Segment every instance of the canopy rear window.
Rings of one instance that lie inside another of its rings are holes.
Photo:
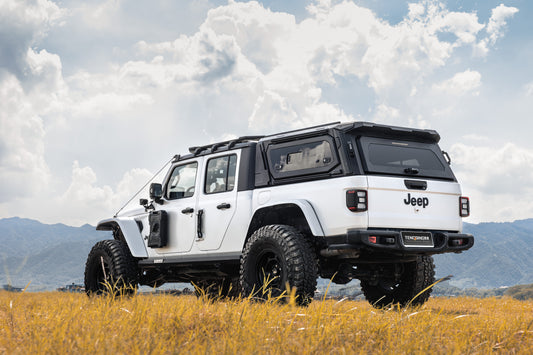
[[[378,173],[427,177],[455,179],[437,144],[403,141],[370,137],[361,137],[359,142],[366,171],[372,173]]]

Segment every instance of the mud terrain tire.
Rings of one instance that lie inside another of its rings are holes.
[[[423,304],[429,299],[432,288],[429,289],[417,297],[416,296],[423,290],[435,282],[435,278],[434,265],[432,256],[419,256],[415,262],[405,263],[403,266],[403,272],[399,281],[395,282],[391,280],[379,280],[377,284],[372,284],[368,281],[364,280],[361,281],[361,288],[367,300],[375,307],[380,308],[388,306],[392,304],[400,304],[402,307],[407,305],[418,306]]]
[[[288,284],[290,288],[296,291],[296,303],[300,305],[308,305],[311,301],[317,286],[317,259],[316,254],[310,243],[302,233],[292,226],[284,225],[267,225],[255,231],[245,245],[241,260],[240,277],[240,285],[244,297],[251,295],[255,298],[264,299],[281,297],[280,300],[287,301],[287,293],[283,296]]]
[[[88,256],[85,269],[85,290],[88,295],[111,293],[115,295],[121,294],[132,294],[136,292],[138,281],[138,272],[136,262],[129,250],[126,243],[118,240],[103,240],[95,244]]]

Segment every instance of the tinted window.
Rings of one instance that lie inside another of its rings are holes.
[[[166,190],[166,199],[176,199],[190,197],[194,195],[195,186],[197,169],[197,161],[192,163],[175,167],[168,182]]]
[[[236,155],[229,155],[231,156],[226,156],[209,159],[207,164],[205,185],[204,188],[205,193],[208,194],[229,191],[233,190],[235,185],[236,165],[237,159]]]
[[[401,167],[409,167],[426,169],[444,171],[444,166],[434,152],[428,149],[407,147],[399,145],[388,145],[371,143],[368,147],[368,158],[373,166]]]
[[[456,180],[444,158],[437,144],[433,143],[414,142],[370,137],[361,137],[359,141],[365,169],[367,172],[400,175],[441,178],[451,179]]]
[[[269,152],[269,156],[271,165],[274,175],[298,175],[296,174],[285,174],[288,173],[297,172],[306,173],[306,171],[313,172],[327,171],[334,163],[333,155],[330,143],[325,140],[320,140],[301,144],[283,145],[279,147],[273,147]]]

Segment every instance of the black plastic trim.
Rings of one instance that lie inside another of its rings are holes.
[[[460,252],[470,249],[474,244],[474,237],[469,234],[465,234],[441,231],[425,231],[432,233],[434,240],[434,247],[411,247],[405,246],[401,240],[401,231],[408,232],[411,230],[356,230],[349,230],[345,235],[331,236],[325,238],[328,250],[347,250],[348,253],[355,249],[360,250],[364,250],[405,256],[410,255],[429,255],[453,252]],[[459,245],[453,245],[455,240],[460,240],[465,244]],[[377,242],[373,243],[369,241],[369,237],[376,237]],[[394,242],[390,243],[390,238],[394,238]],[[421,230],[415,230],[418,232],[425,232]]]
[[[255,181],[256,152],[256,143],[242,149],[241,151],[239,169],[238,174],[237,191],[245,191],[254,189]]]
[[[186,255],[169,257],[164,255],[150,259],[139,260],[139,265],[152,265],[181,264],[197,262],[204,262],[206,263],[218,261],[222,262],[225,261],[236,261],[240,260],[242,252],[230,252],[226,253],[209,254],[201,255]]]

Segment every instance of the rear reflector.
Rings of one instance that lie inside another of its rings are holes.
[[[365,190],[348,190],[346,193],[346,204],[348,209],[353,212],[362,212],[368,210],[368,206],[367,191]]]
[[[469,198],[467,197],[460,197],[459,200],[459,213],[461,217],[468,217],[470,214]]]

